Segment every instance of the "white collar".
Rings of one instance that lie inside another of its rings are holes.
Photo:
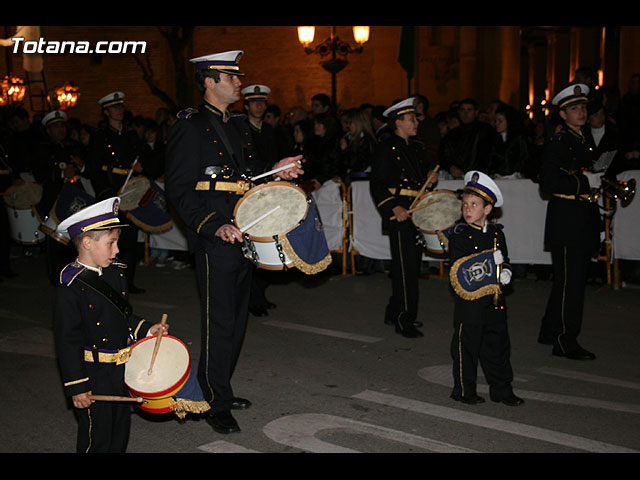
[[[102,274],[102,267],[94,267],[84,264],[77,259],[76,258],[76,262],[81,265],[90,270],[96,272],[100,277]]]

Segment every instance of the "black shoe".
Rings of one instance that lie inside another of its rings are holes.
[[[231,409],[238,410],[247,409],[251,407],[252,403],[247,399],[242,398],[238,397],[234,397],[231,404]]]
[[[133,285],[132,284],[129,288],[129,293],[132,294],[141,294],[146,292],[146,290]]]
[[[416,320],[413,322],[413,326],[417,328],[423,326],[423,322]],[[385,318],[384,323],[388,325],[393,325],[397,323],[393,320],[392,320]]]
[[[496,402],[502,403],[508,406],[518,406],[524,403],[524,401],[522,398],[518,397],[514,394],[512,394],[499,400],[492,400]]]
[[[253,306],[249,307],[249,310],[252,315],[257,317],[268,316],[268,312],[266,307],[262,305],[255,305],[257,306]]]
[[[593,360],[596,358],[595,354],[588,351],[581,347],[577,347],[576,349],[569,352],[563,352],[562,350],[554,348],[552,351],[552,355],[563,357],[570,359],[577,360]]]
[[[263,305],[267,308],[265,309],[274,309],[278,306],[277,305],[271,302],[268,301]]]
[[[475,394],[464,396],[457,394],[453,393],[449,396],[454,400],[470,405],[480,404],[485,402],[485,399]]]
[[[396,333],[398,333],[407,338],[414,338],[423,337],[423,333],[420,331],[412,324],[412,325],[401,327],[397,324],[395,328]]]
[[[222,434],[228,434],[238,432],[240,431],[239,425],[229,411],[224,411],[222,412],[212,413],[208,414],[205,418],[207,422],[213,429],[215,431]]]
[[[545,345],[553,345],[554,341],[554,340],[553,336],[544,334],[545,333],[540,332],[538,338],[538,343]]]

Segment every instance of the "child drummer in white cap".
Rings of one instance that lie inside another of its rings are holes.
[[[454,333],[451,344],[453,383],[451,398],[469,405],[484,403],[484,399],[477,394],[477,373],[478,363],[482,367],[487,381],[491,400],[510,406],[520,406],[524,401],[513,393],[512,386],[513,375],[510,359],[510,343],[508,331],[506,310],[501,302],[493,303],[498,297],[488,293],[497,291],[486,289],[510,283],[511,277],[506,241],[502,226],[488,221],[493,209],[503,205],[503,197],[499,188],[489,176],[480,171],[468,171],[464,178],[465,185],[461,192],[462,204],[462,220],[440,236],[449,253],[452,268],[451,283],[455,292],[454,321]],[[471,273],[475,282],[486,282],[487,288],[464,292],[458,280],[457,271]],[[477,254],[489,256],[496,268],[486,268],[486,262]]]
[[[60,274],[60,286],[55,290],[53,322],[54,337],[65,393],[72,401],[78,421],[77,452],[125,452],[129,436],[130,418],[130,404],[122,401],[95,401],[92,395],[101,395],[127,397],[127,391],[124,381],[124,369],[132,344],[142,337],[168,331],[168,325],[153,324],[134,314],[128,300],[127,283],[124,271],[126,266],[117,260],[120,229],[127,226],[118,219],[119,197],[114,197],[91,205],[70,216],[58,225],[57,231],[70,237],[78,252],[77,259],[65,267]]]

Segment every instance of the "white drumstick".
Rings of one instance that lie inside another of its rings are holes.
[[[258,223],[278,209],[281,207],[278,205],[268,212],[251,222],[240,230],[243,233]]]
[[[121,189],[120,194],[121,196],[133,172],[133,168],[138,161],[138,157],[136,157],[132,164],[126,179]]]
[[[259,175],[250,178],[251,181],[254,181],[263,177],[274,174],[281,171],[295,166],[295,162],[289,164]]]

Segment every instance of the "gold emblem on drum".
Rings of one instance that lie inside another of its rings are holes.
[[[117,365],[123,364],[127,362],[130,359],[132,347],[126,347],[126,348],[119,350],[117,355],[116,364]]]

